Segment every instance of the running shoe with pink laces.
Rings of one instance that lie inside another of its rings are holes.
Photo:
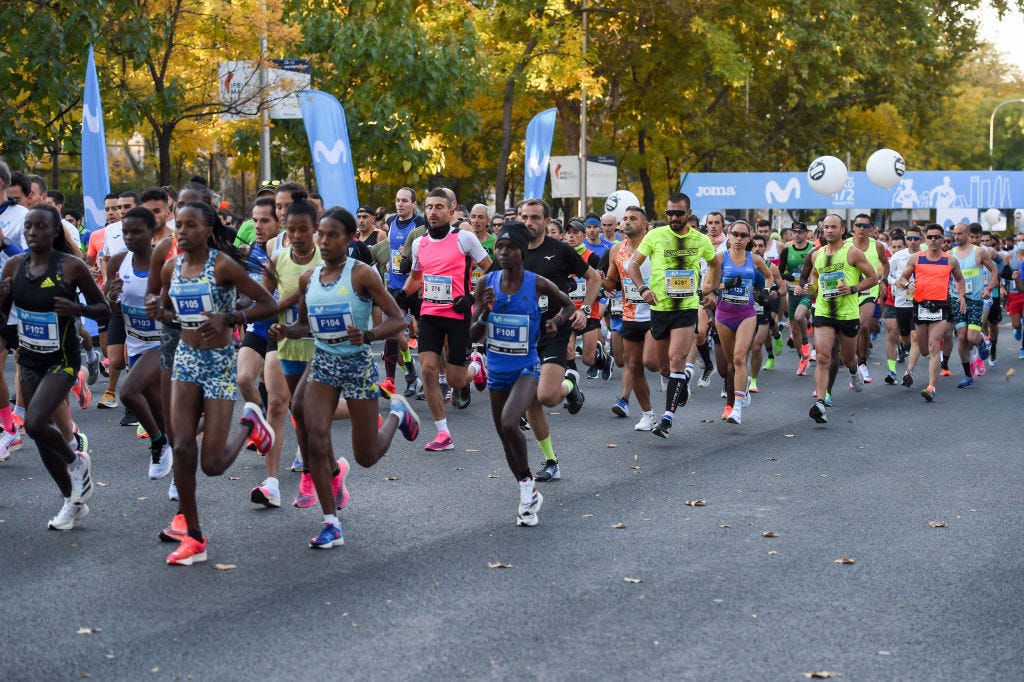
[[[71,390],[77,399],[81,409],[86,409],[91,405],[92,397],[92,393],[87,384],[87,378],[85,370],[80,369],[77,374],[77,378],[75,383]]]
[[[474,351],[471,356],[471,362],[476,362],[480,368],[476,375],[473,378],[473,386],[479,391],[484,391],[487,387],[487,381],[488,375],[483,356],[478,352]]]
[[[265,418],[261,409],[258,405],[247,401],[244,406],[240,419],[244,422],[248,423],[252,425],[252,430],[250,438],[257,446],[258,450],[265,455],[272,449],[275,441],[275,434],[273,429]]]
[[[293,506],[300,508],[307,508],[316,504],[318,499],[314,483],[311,475],[308,471],[301,473],[299,487],[293,502]]]
[[[439,431],[435,439],[425,446],[425,450],[433,452],[450,450],[454,449],[453,440],[448,432]]]
[[[332,479],[332,489],[335,502],[337,509],[344,509],[348,504],[350,498],[345,482],[349,468],[349,464],[345,458],[342,457],[337,459],[337,464],[339,468],[339,472]]]
[[[173,552],[167,556],[167,564],[172,565],[191,565],[198,562],[203,562],[207,560],[206,545],[206,539],[199,541],[187,535],[181,541],[178,548]]]
[[[183,515],[179,513],[174,516],[170,524],[159,533],[159,539],[164,542],[181,542],[187,535],[187,525]]]

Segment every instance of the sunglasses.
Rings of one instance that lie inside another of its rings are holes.
[[[917,236],[908,235],[904,238],[908,241],[920,241],[922,238],[919,236]]]
[[[750,233],[742,232],[730,232],[731,236],[737,238],[745,239],[751,237]]]
[[[868,223],[856,223],[855,222],[854,227],[861,228],[870,228],[872,224]]]
[[[668,217],[682,217],[686,216],[689,212],[689,210],[666,210],[665,214]]]
[[[932,240],[940,240],[944,239],[944,237],[940,235],[928,235],[925,239]]]

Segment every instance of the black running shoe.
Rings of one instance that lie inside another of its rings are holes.
[[[572,388],[566,397],[567,408],[570,414],[577,414],[581,409],[584,403],[585,399],[583,392],[579,387],[579,374],[574,370],[568,370],[564,376],[572,383]]]

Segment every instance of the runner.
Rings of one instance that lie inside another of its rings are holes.
[[[780,254],[780,270],[784,279],[790,282],[787,307],[792,345],[798,353],[797,375],[805,376],[810,362],[810,344],[806,333],[810,319],[812,298],[805,290],[801,283],[802,272],[807,258],[815,248],[815,244],[808,241],[808,226],[802,222],[793,222],[793,242],[785,247]]]
[[[890,260],[889,280],[890,291],[883,317],[887,327],[887,363],[888,371],[884,381],[888,384],[895,384],[897,380],[896,365],[904,358],[908,358],[907,368],[900,382],[903,386],[909,387],[913,385],[913,369],[916,365],[920,350],[917,344],[916,334],[912,334],[915,327],[915,310],[912,295],[903,287],[896,285],[911,256],[921,251],[922,231],[919,226],[910,225],[903,236],[907,246],[894,252]]]
[[[568,296],[549,280],[524,270],[523,261],[529,249],[530,233],[521,222],[505,222],[496,239],[495,254],[501,270],[493,272],[476,284],[474,318],[471,337],[477,341],[486,333],[492,418],[504,449],[506,461],[519,486],[519,502],[516,522],[518,526],[536,526],[543,499],[528,464],[526,439],[519,427],[521,417],[535,399],[541,370],[538,349],[541,315],[539,299],[545,296],[549,307],[559,309],[559,313],[545,323],[545,333],[552,336],[575,310]]]
[[[0,309],[5,317],[13,310],[17,319],[19,343],[18,365],[22,395],[25,402],[25,430],[35,442],[44,465],[64,498],[62,508],[47,526],[54,530],[70,530],[90,513],[87,503],[93,493],[91,461],[87,452],[75,450],[81,447],[73,434],[64,432],[55,425],[55,414],[62,411],[81,364],[80,348],[75,319],[84,315],[101,321],[110,315],[109,309],[85,262],[71,255],[59,214],[53,206],[43,204],[32,209],[25,215],[23,233],[28,252],[11,257],[4,265],[0,281]],[[79,303],[78,293],[83,293],[88,304]]]
[[[690,198],[682,192],[669,196],[666,212],[670,224],[649,231],[637,248],[637,252],[626,261],[626,273],[634,282],[644,280],[640,267],[647,258],[651,258],[651,273],[648,285],[639,286],[638,292],[646,303],[652,306],[651,333],[656,349],[660,374],[668,377],[665,412],[652,433],[662,438],[667,438],[676,410],[687,403],[690,390],[689,385],[694,366],[685,362],[694,340],[694,328],[697,322],[697,309],[700,304],[713,308],[718,298],[717,291],[721,278],[722,259],[709,238],[690,228],[686,221],[690,211]],[[708,262],[708,273],[701,285],[703,301],[698,300],[697,281],[701,258]]]
[[[953,310],[953,322],[958,344],[958,349],[965,377],[957,384],[957,388],[969,388],[973,386],[971,352],[976,347],[981,361],[987,360],[989,353],[988,345],[982,334],[982,324],[985,313],[985,301],[991,299],[992,289],[998,286],[998,271],[987,249],[970,243],[970,234],[968,226],[960,222],[952,229],[956,247],[949,253],[957,259],[965,284],[964,288],[966,303],[966,312]],[[983,268],[988,271],[988,276],[982,273]]]
[[[472,295],[469,290],[472,265],[477,262],[485,272],[492,263],[473,232],[450,227],[454,211],[453,203],[443,188],[436,188],[428,194],[424,206],[429,231],[412,244],[412,273],[405,283],[398,301],[400,305],[419,290],[422,297],[419,322],[418,350],[426,399],[434,419],[437,435],[426,447],[427,451],[451,450],[454,446],[445,414],[440,382],[441,359],[447,343],[447,383],[456,391],[467,391],[470,380],[481,391],[486,385],[486,372],[481,355],[471,351],[469,336],[469,316],[472,311]]]
[[[298,385],[293,402],[297,436],[313,479],[324,516],[323,529],[309,541],[310,548],[327,549],[344,543],[342,528],[335,511],[347,505],[349,495],[345,484],[348,462],[343,458],[335,459],[331,436],[332,419],[339,399],[344,398],[352,419],[353,458],[363,467],[371,467],[384,457],[398,429],[409,441],[416,440],[420,419],[401,396],[391,396],[391,413],[378,429],[376,423],[378,404],[377,370],[369,347],[378,334],[385,338],[399,332],[404,325],[403,315],[372,267],[347,256],[348,246],[357,233],[356,219],[344,208],[332,208],[321,218],[317,231],[317,240],[323,262],[301,276],[298,289],[306,293],[299,301],[299,319],[286,327],[278,323],[270,328],[270,338],[302,339],[312,333],[315,349],[306,380]],[[373,304],[381,309],[385,320],[372,328],[371,311]]]
[[[118,303],[124,319],[129,371],[119,390],[121,401],[139,420],[150,440],[150,461],[148,475],[153,481],[162,478],[171,472],[173,455],[172,448],[165,435],[159,380],[161,323],[146,315],[145,298],[152,258],[152,243],[157,227],[156,216],[145,206],[129,209],[122,221],[122,235],[127,251],[116,254],[108,261],[105,293],[110,304]]]
[[[415,189],[403,187],[396,192],[395,199],[396,213],[389,222],[388,238],[390,251],[389,270],[386,282],[389,293],[397,300],[404,313],[415,317],[419,316],[419,297],[408,297],[403,299],[399,294],[408,279],[408,270],[402,271],[402,252],[413,231],[424,226],[426,222],[423,216],[416,212],[417,200]],[[385,339],[383,354],[386,376],[383,384],[393,392],[395,371],[399,363],[405,367],[406,397],[412,397],[420,387],[417,383],[417,377],[409,348],[409,343],[404,334],[400,333],[393,338]],[[412,324],[412,319],[407,316],[407,320]]]
[[[844,365],[848,368],[853,389],[858,392],[863,391],[864,379],[858,369],[856,342],[859,330],[859,295],[875,286],[877,279],[874,269],[862,251],[843,239],[844,228],[842,217],[830,213],[822,222],[823,246],[816,251],[808,286],[809,291],[817,291],[814,320],[814,345],[817,352],[815,375],[815,387],[816,401],[809,410],[809,416],[818,423],[826,423],[825,402],[830,395],[838,367],[837,346],[841,353]]]
[[[880,284],[876,284],[872,288],[861,293],[859,301],[859,331],[857,353],[860,364],[858,368],[864,383],[873,383],[866,363],[870,350],[873,332],[878,332],[873,328],[879,315],[878,303]],[[854,234],[851,241],[854,247],[862,251],[869,262],[875,270],[878,283],[888,280],[889,264],[885,245],[871,236],[875,228],[869,215],[862,213],[853,218]]]
[[[757,325],[750,355],[750,379],[748,391],[752,393],[759,393],[757,382],[762,363],[761,348],[767,348],[770,354],[774,353],[774,347],[767,343],[770,333],[771,309],[770,304],[773,300],[777,301],[780,297],[779,292],[786,290],[786,283],[776,265],[770,262],[766,261],[772,276],[771,280],[765,283],[757,276],[761,273],[755,273],[755,292],[761,292],[765,287],[769,287],[769,293],[766,299],[761,296],[756,296],[754,302],[754,308],[757,318]],[[751,237],[752,253],[763,258],[767,242],[763,235],[756,234]],[[774,368],[764,364],[763,368],[767,370]],[[769,362],[774,361],[774,355],[769,355]],[[770,305],[765,305],[766,300]]]
[[[231,337],[235,324],[272,317],[277,307],[269,292],[249,277],[233,244],[232,235],[221,223],[214,209],[206,203],[192,201],[179,208],[176,221],[178,255],[163,266],[162,281],[163,322],[175,315],[183,328],[173,362],[172,399],[175,408],[172,414],[175,480],[180,496],[179,511],[184,517],[187,531],[178,548],[167,557],[167,564],[187,565],[207,559],[206,540],[201,531],[195,493],[197,465],[201,463],[203,472],[211,476],[222,475],[235,460],[246,439],[252,437],[264,453],[271,448],[275,437],[257,404],[247,403],[236,426],[232,429],[233,411],[236,395],[236,356]],[[235,290],[254,301],[251,307],[238,313],[233,312]],[[197,433],[201,415],[204,419],[202,450],[198,452]]]
[[[965,283],[957,259],[944,252],[942,247],[944,234],[942,226],[930,223],[925,232],[927,250],[912,254],[895,285],[913,293],[916,306],[917,339],[921,354],[929,357],[929,385],[920,392],[927,403],[935,400],[935,389],[940,373],[940,360],[939,355],[950,316],[949,287],[950,276],[954,280],[959,301],[959,310],[962,315],[966,313]]]

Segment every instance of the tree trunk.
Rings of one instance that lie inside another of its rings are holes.
[[[641,128],[638,132],[638,153],[639,157],[638,170],[643,190],[643,205],[647,214],[649,219],[653,219],[656,214],[655,209],[655,201],[654,192],[647,166],[646,149],[646,135],[645,130]]]
[[[163,186],[171,184],[171,164],[170,149],[174,128],[174,124],[165,124],[159,128],[157,132],[158,154],[158,185]]]
[[[512,111],[516,79],[520,76],[529,61],[538,41],[538,37],[532,37],[524,48],[523,57],[516,65],[506,81],[503,98],[502,134],[496,173],[495,191],[496,213],[503,213],[505,206],[505,199],[510,190],[507,175],[511,146],[512,124]],[[514,194],[509,197],[510,205],[515,205]]]
[[[60,142],[55,140],[52,144],[50,151],[52,159],[52,168],[50,188],[55,190],[59,190],[60,154]]]

